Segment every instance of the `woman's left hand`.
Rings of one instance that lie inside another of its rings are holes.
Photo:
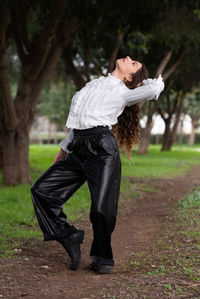
[[[55,163],[60,160],[64,158],[65,157],[67,153],[66,152],[62,150],[62,147],[59,152],[57,154],[54,160],[54,164]]]

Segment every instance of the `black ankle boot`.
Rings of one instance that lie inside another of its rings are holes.
[[[100,274],[111,274],[112,272],[112,266],[108,265],[100,265],[93,263],[91,265],[91,271],[92,269],[95,273]]]
[[[84,237],[84,231],[82,230],[77,230],[77,231],[71,234],[70,236],[62,238],[57,239],[58,242],[63,246],[70,257],[71,259],[70,269],[73,270],[77,270],[79,266],[80,262],[81,254],[80,245],[83,241]]]

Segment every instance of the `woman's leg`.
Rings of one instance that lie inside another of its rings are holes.
[[[114,263],[111,245],[111,235],[114,229],[116,220],[118,199],[119,195],[121,172],[121,163],[117,144],[114,138],[111,134],[108,134],[101,139],[99,150],[102,154],[100,157],[89,161],[85,166],[87,179],[91,194],[92,202],[90,215],[90,219],[92,224],[94,237],[90,254],[96,265],[109,265],[113,267]]]
[[[78,231],[68,223],[65,215],[62,209],[63,205],[76,190],[84,183],[86,179],[83,171],[81,162],[76,156],[72,154],[68,154],[65,159],[59,161],[49,168],[32,186],[31,190],[32,194],[32,198],[35,211],[40,227],[43,232],[45,241],[50,240],[56,240],[59,238],[71,235],[72,233]]]

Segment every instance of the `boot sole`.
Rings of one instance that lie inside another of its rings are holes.
[[[95,271],[97,274],[112,274],[112,269],[101,269],[101,268]]]
[[[100,274],[112,274],[112,267],[110,266],[105,266],[98,265],[94,266],[91,266],[91,271],[92,269],[95,273]]]

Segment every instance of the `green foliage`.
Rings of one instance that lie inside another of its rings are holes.
[[[160,23],[154,27],[154,38],[159,39],[160,42],[164,44],[168,47],[170,44],[170,48],[176,51],[178,51],[181,46],[189,46],[198,47],[199,41],[200,43],[200,38],[198,33],[199,23],[197,5],[199,8],[199,3],[195,2],[195,1],[188,3],[188,1],[180,1],[176,2],[170,1],[166,1],[163,5],[162,9],[160,12]]]
[[[15,97],[17,88],[17,82],[20,71],[20,62],[18,57],[16,54],[16,48],[12,43],[7,49],[7,55],[6,60],[8,71],[8,77],[9,81],[11,84],[12,94],[13,98]]]
[[[176,55],[181,49],[185,49],[187,65],[191,64],[194,50],[198,52],[200,40],[199,29],[199,13],[200,9],[198,1],[159,1],[155,0],[149,1],[131,1],[127,0],[123,1],[99,1],[95,0],[91,1],[70,1],[65,13],[61,22],[70,15],[76,15],[79,21],[79,28],[74,38],[71,46],[72,50],[72,59],[78,71],[85,81],[106,72],[109,60],[118,38],[119,33],[123,32],[126,27],[127,29],[118,53],[118,57],[129,55],[135,59],[142,60],[148,67],[152,76],[153,76],[161,60],[168,50],[173,50],[172,62],[176,59]],[[59,84],[52,74],[52,80],[45,88],[41,96],[41,100],[39,110],[60,125],[65,122],[69,105],[68,95],[65,103],[65,93],[70,93],[69,98],[73,93],[73,89],[70,84],[64,87]],[[43,1],[35,0],[31,2],[24,0],[22,7],[27,19],[27,31],[31,48],[34,48],[37,38],[43,29],[49,12],[51,8],[52,1]],[[21,69],[12,33],[9,37],[7,48],[7,59],[9,79],[13,84],[13,96],[16,92],[16,87],[18,83]],[[10,0],[6,4],[7,9],[8,23],[10,20],[10,16],[16,1]],[[65,78],[68,82],[72,75],[69,70],[65,70],[60,62],[57,67],[63,73],[68,72],[68,78]],[[53,82],[59,86],[57,90]],[[181,82],[181,89],[185,83]],[[27,53],[29,49],[24,49]],[[196,68],[193,64],[192,69]],[[59,111],[59,104],[61,108]]]
[[[177,206],[181,209],[190,209],[195,208],[199,210],[200,212],[200,187],[199,187],[195,189],[193,193],[187,196],[184,200],[179,202],[179,206]]]
[[[150,44],[152,29],[160,20],[160,14],[163,8],[162,1],[137,1],[133,2],[128,0],[122,1],[87,1],[83,4],[81,0],[70,2],[70,8],[73,13],[78,16],[80,26],[72,45],[73,52],[73,57],[76,62],[77,69],[85,78],[86,68],[89,68],[89,76],[104,74],[108,66],[108,62],[111,56],[118,39],[119,34],[123,32],[126,28],[126,33],[119,50],[118,57],[122,57],[126,55],[130,55],[135,59],[142,59],[150,50]]]
[[[34,213],[33,208],[30,197],[30,186],[25,184],[12,187],[1,187],[0,192],[0,207],[1,205],[0,214],[0,220],[1,218],[0,227],[0,252],[1,254],[5,252],[11,248],[14,248],[19,245],[22,240],[28,238],[37,238],[41,237],[41,232],[36,229],[37,223]],[[6,255],[11,255],[15,253],[13,251],[9,251]]]
[[[49,81],[45,88],[42,92],[40,98],[38,106],[38,114],[41,115],[46,115],[49,119],[51,121],[57,124],[58,125],[58,129],[62,129],[63,128],[66,121],[67,115],[68,115],[71,102],[71,99],[75,91],[75,89],[73,85],[69,83],[65,83],[62,79],[56,83]]]
[[[194,11],[194,15],[196,15],[200,20],[200,9],[195,9]]]
[[[186,100],[184,102],[184,112],[188,114],[195,120],[196,120],[196,124],[197,126],[200,122],[199,120],[200,118],[200,91],[197,89],[187,95]]]
[[[124,46],[126,46],[126,50],[131,51],[137,57],[142,55],[143,54],[148,54],[150,47],[149,41],[150,41],[152,37],[151,34],[148,33],[146,34],[139,31],[133,32],[135,31],[129,32],[127,44]],[[125,52],[125,49],[123,45],[122,44],[122,48]]]

